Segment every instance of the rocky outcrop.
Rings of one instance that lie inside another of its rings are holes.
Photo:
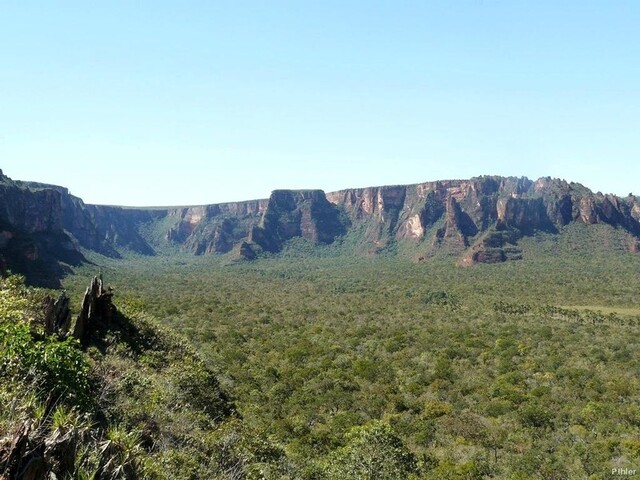
[[[255,200],[251,201],[169,209],[167,213],[167,218],[172,224],[165,236],[167,241],[197,255],[216,253],[226,253],[232,250],[235,245],[248,238],[253,227],[258,225],[267,206],[268,200]]]
[[[398,244],[404,244],[415,251],[416,258],[427,258],[439,252],[458,255],[462,264],[503,261],[522,258],[519,239],[540,232],[556,233],[571,223],[604,224],[625,232],[629,251],[640,251],[640,201],[632,195],[623,198],[593,192],[581,185],[547,177],[533,181],[526,178],[486,176],[469,179],[428,182],[413,185],[372,187],[325,193],[320,190],[275,190],[268,199],[188,207],[140,208],[88,205],[62,187],[30,182],[15,182],[0,173],[0,268],[28,274],[32,283],[46,284],[45,279],[58,278],[68,267],[84,261],[82,248],[116,258],[126,251],[147,255],[169,254],[177,249],[197,255],[228,254],[252,260],[264,252],[279,252],[290,239],[302,237],[316,244],[329,244],[345,236],[364,253],[378,253]]]
[[[490,263],[522,258],[522,252],[518,245],[519,238],[541,232],[557,233],[563,227],[573,222],[588,224],[603,224],[622,229],[632,238],[640,237],[640,206],[634,195],[623,199],[610,195],[595,194],[581,185],[547,177],[532,181],[526,178],[504,177],[479,177],[468,180],[438,181],[406,186],[372,188],[340,191],[327,194],[328,199],[346,212],[353,226],[360,228],[370,245],[382,245],[393,240],[414,242],[418,258],[426,258],[436,250],[445,250],[450,253],[461,253],[461,264]],[[629,251],[636,251],[637,242],[629,240]]]
[[[534,198],[523,198],[510,196],[506,198],[499,198],[496,204],[497,216],[496,229],[501,230],[511,227],[516,228],[524,233],[531,233],[535,231],[557,231],[556,227],[550,219],[542,197]]]
[[[458,202],[454,196],[449,195],[446,200],[444,218],[444,226],[437,230],[434,240],[434,244],[439,245],[446,243],[451,245],[459,249],[463,249],[469,246],[469,238],[474,236],[478,233],[478,228],[469,215],[463,211]]]
[[[277,190],[272,193],[263,213],[259,224],[252,227],[249,239],[249,245],[253,244],[263,251],[276,252],[280,250],[285,242],[295,237],[301,237],[319,244],[328,244],[346,232],[346,226],[340,217],[340,211],[328,201],[324,192],[320,190],[305,190],[299,191]],[[251,249],[255,255],[255,247]]]
[[[80,341],[81,345],[86,345],[91,337],[92,332],[111,322],[115,314],[115,308],[112,302],[113,292],[110,288],[106,289],[103,286],[103,282],[101,277],[96,276],[85,292],[82,303],[82,307],[75,324],[73,331],[73,336]]]
[[[64,211],[62,203],[63,194],[60,189],[51,189],[33,190],[11,180],[0,172],[0,268],[4,273],[8,270],[25,275],[30,283],[42,286],[55,288],[59,286],[59,278],[72,266],[78,265],[85,260],[71,236],[64,229]]]
[[[512,230],[489,230],[480,236],[468,250],[463,254],[459,260],[460,265],[471,265],[477,263],[498,263],[510,260],[518,260],[522,259],[522,251],[517,245],[518,234]]]
[[[48,334],[55,334],[61,337],[66,336],[71,327],[71,311],[69,305],[69,299],[64,292],[61,292],[56,300],[49,296],[44,297],[42,308],[43,312],[45,332]]]
[[[166,216],[166,210],[160,209],[127,208],[121,207],[87,205],[81,199],[70,194],[66,188],[42,183],[20,181],[15,183],[24,190],[43,195],[53,195],[57,197],[60,204],[58,208],[59,212],[58,226],[70,234],[80,247],[97,252],[110,257],[120,257],[120,250],[129,250],[139,254],[154,255],[154,249],[140,233],[139,228],[141,224],[157,221]],[[36,214],[36,218],[43,216]]]

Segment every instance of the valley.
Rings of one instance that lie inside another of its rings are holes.
[[[14,269],[36,285],[65,288],[76,314],[89,278],[101,274],[118,310],[115,323],[102,326],[95,344],[85,352],[95,386],[113,394],[100,396],[94,415],[141,440],[130,448],[135,462],[125,463],[132,473],[150,478],[429,479],[605,479],[614,468],[634,468],[640,460],[640,298],[639,199],[596,194],[579,185],[558,180],[491,177],[329,193],[319,191],[275,191],[269,199],[218,205],[143,209],[86,205],[63,188],[4,179],[1,252],[4,269]],[[116,428],[108,423],[92,435],[97,439]],[[95,453],[98,469],[107,460]]]
[[[380,420],[389,425],[414,458],[419,478],[608,478],[604,465],[632,465],[637,457],[638,414],[638,358],[640,259],[629,253],[603,248],[599,231],[590,241],[584,225],[567,228],[558,239],[538,234],[523,243],[528,260],[463,267],[447,256],[427,262],[409,262],[399,253],[370,258],[346,254],[334,244],[309,255],[310,245],[303,242],[288,246],[278,254],[247,263],[230,262],[218,256],[127,257],[123,260],[93,257],[121,299],[149,312],[157,321],[191,340],[208,364],[216,366],[222,386],[234,397],[245,422],[276,440],[309,478],[321,478],[336,454],[347,446],[348,431]],[[76,292],[93,267],[82,267],[77,276],[67,277],[65,287]],[[573,248],[579,237],[582,248]]]
[[[0,9],[0,392],[0,480],[615,480],[640,478],[640,70],[640,1],[604,2],[573,1],[247,2],[2,2]]]

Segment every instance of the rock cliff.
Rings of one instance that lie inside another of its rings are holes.
[[[165,239],[172,244],[197,255],[215,253],[227,253],[250,236],[252,228],[259,223],[261,218],[267,207],[268,200],[256,200],[250,201],[168,209],[167,218],[170,226],[165,235]]]
[[[30,282],[47,287],[58,287],[58,279],[71,266],[78,265],[85,260],[74,240],[64,229],[62,198],[65,188],[29,189],[7,177],[0,170],[0,269],[3,273],[9,270],[26,275]]]
[[[271,195],[258,225],[253,226],[248,240],[265,251],[276,252],[280,250],[285,242],[295,237],[302,237],[317,243],[331,244],[336,238],[346,232],[346,227],[340,219],[340,211],[328,201],[323,191],[319,190],[298,191],[284,190],[276,190]]]
[[[537,232],[558,233],[561,228],[573,222],[588,224],[606,224],[624,231],[630,237],[630,244],[637,245],[634,239],[640,238],[640,203],[634,195],[622,198],[611,195],[595,194],[582,185],[547,177],[532,181],[526,178],[486,176],[471,179],[431,182],[405,186],[393,186],[346,190],[327,194],[328,200],[346,212],[353,226],[359,225],[370,245],[381,248],[391,242],[414,241],[418,258],[423,258],[440,249],[460,254],[461,263],[496,262],[522,258],[517,244],[519,239]]]
[[[487,176],[463,180],[436,181],[410,185],[349,189],[325,194],[322,190],[275,190],[268,199],[189,207],[140,208],[88,205],[62,187],[30,182],[13,181],[0,173],[0,267],[27,274],[34,283],[48,284],[46,279],[59,277],[67,268],[85,261],[83,249],[116,258],[129,251],[145,255],[168,254],[177,249],[199,255],[225,253],[252,260],[264,252],[279,252],[290,239],[300,237],[316,244],[327,244],[350,237],[363,253],[377,253],[401,243],[413,251],[416,259],[425,259],[440,252],[457,256],[463,265],[520,259],[523,255],[518,243],[521,238],[540,232],[558,233],[567,225],[575,222],[587,225],[606,224],[625,233],[630,252],[640,252],[640,200],[632,195],[623,198],[593,192],[581,185],[547,177],[533,181],[526,178]]]

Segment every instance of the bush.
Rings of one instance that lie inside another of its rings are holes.
[[[89,397],[89,367],[76,339],[60,340],[56,337],[46,335],[38,330],[37,323],[30,318],[33,313],[33,299],[29,298],[32,292],[24,286],[24,278],[17,276],[13,276],[2,280],[0,284],[0,377],[23,382],[35,382],[44,393],[52,392],[55,396],[86,403]]]
[[[327,471],[329,478],[348,480],[366,480],[405,479],[417,471],[416,460],[414,456],[394,433],[389,425],[380,421],[374,421],[366,425],[352,429],[347,435],[347,444],[330,455],[328,460]]]
[[[427,293],[425,298],[424,303],[429,306],[436,306],[447,307],[451,309],[456,309],[460,306],[460,302],[457,295],[446,291],[431,291]]]

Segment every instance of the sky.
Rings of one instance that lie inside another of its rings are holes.
[[[318,188],[330,191],[353,187],[411,183],[485,175],[550,176],[582,183],[593,190],[622,195],[640,192],[640,1],[541,0],[303,1],[72,1],[0,0],[0,168],[11,178],[64,185],[88,203],[141,206],[206,204],[268,197],[272,189]]]

